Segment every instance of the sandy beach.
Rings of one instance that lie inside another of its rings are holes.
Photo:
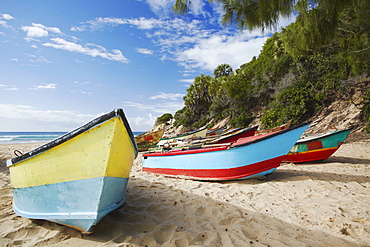
[[[283,164],[272,175],[258,179],[223,182],[205,182],[170,178],[141,172],[141,163],[140,156],[136,159],[131,174],[124,205],[106,216],[96,227],[92,235],[83,235],[71,228],[42,220],[30,220],[16,215],[12,209],[12,194],[8,168],[5,160],[14,157],[13,152],[16,149],[26,152],[39,146],[41,144],[18,144],[0,145],[0,246],[168,246],[345,246],[370,246],[370,140],[343,144],[333,156],[324,161],[299,165],[291,164]]]

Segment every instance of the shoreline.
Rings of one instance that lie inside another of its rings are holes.
[[[141,163],[140,156],[136,159],[131,172],[124,205],[106,216],[96,227],[92,235],[82,235],[76,230],[50,222],[41,220],[30,220],[16,215],[12,209],[12,195],[8,169],[5,163],[11,156],[14,149],[27,152],[45,143],[11,144],[0,144],[0,196],[1,200],[0,219],[0,246],[20,245],[25,246],[113,246],[258,246],[266,245],[275,246],[370,246],[370,141],[360,141],[345,143],[327,160],[296,165],[291,163],[283,164],[271,175],[258,179],[221,182],[205,182],[172,178],[141,172]]]

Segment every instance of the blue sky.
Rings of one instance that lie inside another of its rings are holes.
[[[98,116],[117,108],[123,108],[133,131],[146,131],[152,128],[157,117],[165,113],[174,113],[183,107],[183,97],[195,77],[201,74],[213,75],[213,70],[219,65],[225,63],[230,64],[234,70],[258,54],[266,40],[273,32],[247,31],[242,32],[236,27],[223,27],[220,23],[221,10],[219,6],[205,1],[197,0],[192,1],[190,14],[181,16],[172,14],[173,0],[107,0],[103,1],[91,0],[32,0],[14,0],[0,2],[0,131],[69,131],[78,127]],[[293,20],[282,20],[280,26],[285,26]]]

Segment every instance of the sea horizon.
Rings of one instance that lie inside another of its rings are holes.
[[[24,131],[2,131],[4,132],[0,132],[0,144],[7,144],[28,143],[45,143],[55,139],[69,132],[53,131],[28,131],[30,132]],[[134,136],[135,136],[145,132],[142,131],[133,131]]]

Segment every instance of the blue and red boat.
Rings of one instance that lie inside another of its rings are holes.
[[[215,180],[213,181],[243,179],[263,176],[272,173],[279,167],[282,160],[296,142],[308,127],[311,122],[307,122],[287,129],[256,136],[252,136],[239,139],[233,143],[209,145],[208,147],[196,148],[188,147],[181,150],[177,150],[162,152],[144,153],[142,163],[143,171],[173,177],[177,177],[200,180]]]
[[[282,161],[283,162],[301,163],[322,160],[329,158],[333,153],[337,151],[342,144],[350,133],[351,129],[347,129],[324,134],[316,136],[310,136],[300,139],[296,143]]]

